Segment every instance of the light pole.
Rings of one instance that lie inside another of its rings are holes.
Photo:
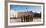
[[[27,7],[26,9],[27,11],[25,12],[28,12]]]

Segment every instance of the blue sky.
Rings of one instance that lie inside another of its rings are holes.
[[[41,6],[36,6],[24,5],[10,5],[10,9],[13,10],[17,11],[24,10],[25,11],[27,9],[29,11],[37,12],[41,12]]]

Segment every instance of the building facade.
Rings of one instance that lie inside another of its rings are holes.
[[[17,12],[16,14],[16,12],[13,14],[15,18],[16,16],[16,19],[21,19],[21,22],[28,22],[33,21],[33,12],[31,11],[27,11],[29,12]]]

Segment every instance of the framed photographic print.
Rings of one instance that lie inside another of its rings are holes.
[[[7,6],[8,12],[8,26],[30,26],[39,25],[43,25],[44,23],[44,3],[34,2],[28,2],[16,1],[12,1],[8,2],[8,8]]]

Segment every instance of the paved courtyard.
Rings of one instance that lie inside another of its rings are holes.
[[[21,22],[21,19],[11,19],[10,22],[12,23]],[[33,21],[34,22],[40,22],[42,20],[40,18],[36,18],[38,19],[34,18]]]

